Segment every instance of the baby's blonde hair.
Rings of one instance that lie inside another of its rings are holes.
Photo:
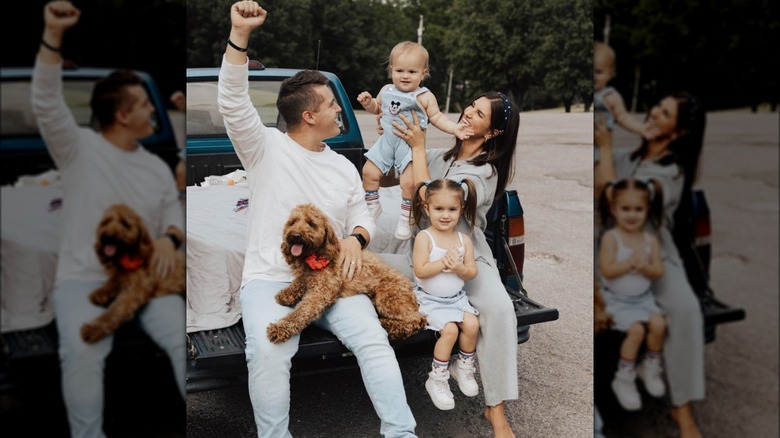
[[[615,61],[616,55],[614,49],[605,43],[598,41],[594,41],[594,58],[600,54],[606,57],[608,62],[614,73],[615,67]]]
[[[411,41],[404,41],[395,45],[391,51],[387,61],[387,66],[388,78],[392,78],[393,61],[400,55],[409,51],[419,51],[423,56],[425,61],[424,66],[425,72],[424,79],[430,78],[429,69],[429,55],[427,50],[421,45]]]

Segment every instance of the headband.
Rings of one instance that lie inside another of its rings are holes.
[[[689,107],[689,122],[693,125],[696,119],[698,112],[698,107],[699,103],[696,97],[692,95],[688,95]]]
[[[498,92],[502,100],[503,106],[503,118],[501,124],[500,130],[501,132],[505,131],[508,125],[509,119],[511,112],[511,103],[508,98],[504,93]]]

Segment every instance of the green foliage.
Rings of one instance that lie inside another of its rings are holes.
[[[446,102],[450,68],[454,73],[450,111],[458,111],[476,95],[489,90],[505,91],[521,104],[530,86],[545,90],[535,104],[558,104],[583,93],[583,85],[592,83],[590,15],[582,12],[587,0],[575,0],[576,8],[565,0],[551,2],[536,0],[486,0],[478,2],[461,0],[389,1],[349,0],[270,0],[260,4],[270,12],[266,24],[251,35],[249,56],[269,66],[300,68],[318,68],[339,74],[349,95],[355,98],[362,90],[375,94],[387,82],[386,61],[392,46],[403,40],[417,41],[417,31],[420,15],[424,16],[423,44],[430,54],[429,67],[431,76],[424,84],[435,94],[442,110]],[[187,62],[189,66],[219,65],[230,29],[229,12],[231,1],[189,0],[187,4],[188,39]],[[540,50],[538,45],[546,40],[550,49]],[[360,108],[354,99],[352,105]]]
[[[537,71],[541,76],[543,87],[549,94],[564,104],[566,112],[570,112],[571,106],[578,96],[586,102],[586,111],[592,99],[593,79],[593,60],[591,4],[588,0],[553,0],[545,2],[536,19],[535,34],[538,39],[537,48],[532,58]]]
[[[644,0],[638,2],[626,0],[598,0],[594,4],[595,37],[603,41],[603,26],[608,14],[611,18],[610,44],[617,53],[617,76],[613,84],[629,102],[634,91],[637,91],[637,110],[644,111],[665,93],[683,88],[700,96],[709,109],[730,108],[778,101],[778,78],[780,74],[776,43],[780,38],[777,19],[780,2],[765,0],[736,0],[716,1],[699,0],[660,2]],[[638,72],[639,88],[634,90]]]

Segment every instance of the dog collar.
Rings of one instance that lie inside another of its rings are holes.
[[[138,256],[131,257],[128,253],[121,256],[119,261],[121,266],[126,270],[131,271],[140,268],[143,263],[143,259]]]
[[[310,268],[314,270],[321,270],[327,266],[330,262],[329,258],[316,256],[315,254],[312,254],[306,258],[305,261]]]

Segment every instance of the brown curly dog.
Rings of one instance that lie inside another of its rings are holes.
[[[136,316],[138,310],[155,297],[171,294],[185,294],[185,256],[182,250],[177,251],[175,265],[167,278],[159,277],[156,270],[151,264],[151,258],[154,251],[153,241],[141,218],[129,207],[123,204],[116,204],[107,209],[98,225],[96,242],[94,248],[100,261],[109,277],[105,284],[91,293],[89,298],[92,303],[101,306],[109,305],[106,311],[92,321],[82,325],[80,333],[85,342],[94,343],[115,332],[120,325]]]
[[[285,225],[281,249],[286,261],[290,265],[294,278],[290,285],[276,294],[276,302],[284,306],[295,306],[294,310],[280,320],[267,326],[267,336],[272,342],[280,343],[299,333],[311,323],[317,319],[340,297],[347,297],[359,294],[367,294],[372,300],[382,325],[391,339],[404,339],[422,330],[426,325],[426,317],[418,312],[418,305],[411,280],[366,249],[362,252],[362,272],[351,280],[344,280],[338,263],[340,248],[339,238],[320,209],[310,204],[302,204],[293,209]]]

